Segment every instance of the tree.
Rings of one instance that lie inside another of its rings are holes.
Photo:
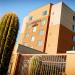
[[[9,12],[5,14],[2,18],[0,24],[0,75],[6,75],[6,71],[7,72],[10,60],[14,45],[15,45],[16,40],[19,27],[19,22],[18,18],[15,13]]]

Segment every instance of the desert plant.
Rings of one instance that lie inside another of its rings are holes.
[[[1,28],[0,33],[0,60],[1,58],[0,63],[0,75],[6,75],[6,71],[7,72],[10,60],[14,45],[15,45],[15,42],[16,40],[19,27],[19,22],[18,18],[15,13],[9,12],[10,13],[6,13],[2,18],[0,24],[0,30]]]
[[[29,64],[28,71],[28,75],[40,75],[40,72],[42,61],[41,61],[39,56],[34,56],[30,59]]]

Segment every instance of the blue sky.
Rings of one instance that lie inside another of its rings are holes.
[[[19,18],[20,24],[19,28],[20,26],[19,33],[22,27],[23,18],[31,11],[34,9],[35,9],[49,3],[53,3],[54,4],[62,1],[75,11],[75,0],[0,0],[0,16],[2,16],[5,12],[12,11],[16,13]]]

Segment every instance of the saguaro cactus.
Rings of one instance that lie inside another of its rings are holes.
[[[19,22],[18,18],[15,13],[9,12],[10,13],[6,13],[2,18],[0,24],[0,75],[6,75],[6,73],[8,69],[8,67],[10,60],[13,49],[16,39],[19,27]]]
[[[34,56],[30,59],[29,63],[28,74],[29,75],[41,75],[39,74],[40,72],[42,61],[41,61],[39,56]]]

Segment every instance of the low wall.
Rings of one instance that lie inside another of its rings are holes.
[[[66,75],[75,75],[75,51],[67,51],[67,58],[66,63],[67,61],[66,68]]]

